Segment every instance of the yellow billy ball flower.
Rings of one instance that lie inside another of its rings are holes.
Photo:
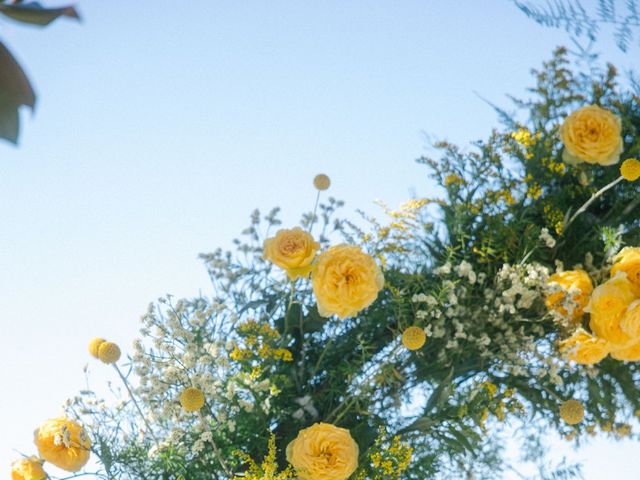
[[[286,448],[286,459],[295,469],[300,480],[347,480],[357,468],[358,464],[359,448],[348,430],[324,423],[317,423],[300,431],[296,438]]]
[[[577,305],[572,314],[572,320],[578,320],[583,316],[583,311],[589,300],[589,296],[593,290],[593,285],[588,273],[583,270],[574,270],[555,273],[550,276],[547,283],[551,285],[556,284],[560,286],[563,290],[551,294],[546,297],[545,302],[547,308],[554,310],[565,316],[569,313],[562,304],[567,292],[571,292],[571,299],[577,303]]]
[[[384,278],[380,269],[372,257],[362,251],[359,246],[343,245],[332,247],[320,254],[312,274],[312,284],[320,316],[327,317],[335,314],[342,319],[355,315],[375,301],[379,292],[384,287]]]
[[[634,361],[632,362],[640,361],[640,339],[637,339],[636,343],[628,347],[613,350],[611,353],[612,358],[622,361]]]
[[[325,174],[319,174],[314,177],[313,184],[316,189],[322,191],[326,190],[330,187],[331,183],[330,178]]]
[[[627,159],[622,163],[620,171],[623,178],[628,181],[637,181],[640,177],[640,161],[636,159]]]
[[[409,350],[418,350],[425,344],[426,340],[426,334],[423,328],[415,326],[411,326],[404,330],[402,337],[402,344]]]
[[[75,472],[79,470],[88,462],[90,454],[91,441],[80,424],[70,419],[63,417],[48,420],[41,425],[35,432],[34,442],[38,449],[40,456],[48,462],[66,471]]]
[[[590,105],[581,108],[569,115],[565,120],[560,130],[560,135],[564,145],[563,160],[571,165],[583,162],[605,166],[609,166],[617,163],[623,150],[623,141],[621,133],[621,119],[610,111],[595,105]]]
[[[582,403],[573,399],[569,399],[571,400],[564,401],[560,406],[559,410],[560,416],[567,424],[571,425],[575,425],[580,423],[583,421],[585,413],[584,407]]]
[[[205,402],[205,398],[203,392],[197,388],[193,387],[187,387],[181,394],[179,400],[182,407],[185,411],[190,412],[194,412],[199,410],[203,407]]]
[[[614,263],[611,269],[611,275],[612,277],[621,272],[626,273],[629,281],[631,282],[635,295],[640,297],[640,248],[636,247],[624,247],[614,258]]]
[[[91,340],[88,347],[89,353],[95,358],[99,358],[99,346],[107,340],[97,337]]]
[[[605,340],[595,337],[582,329],[578,329],[573,335],[559,344],[559,350],[567,359],[583,365],[592,365],[597,363],[604,359],[609,353],[611,349],[611,345]]]
[[[121,355],[121,351],[118,345],[112,342],[106,341],[99,345],[98,352],[98,357],[103,363],[107,364],[111,364],[115,363],[120,359]]]
[[[320,246],[314,239],[311,234],[298,227],[287,230],[285,229],[279,230],[274,237],[269,238],[264,241],[263,257],[279,267],[284,269],[291,280],[294,280],[300,277],[307,277],[313,268],[312,263]]]
[[[42,461],[35,457],[29,457],[14,462],[11,467],[11,480],[47,480],[47,475],[42,466]]]
[[[593,291],[589,304],[585,310],[591,314],[590,327],[595,335],[621,347],[627,346],[634,340],[620,328],[620,322],[629,305],[637,298],[633,290],[633,286],[629,281],[625,273],[620,272],[603,284],[599,286]]]

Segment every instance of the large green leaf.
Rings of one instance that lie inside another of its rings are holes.
[[[19,106],[25,105],[33,109],[35,105],[35,94],[31,85],[26,75],[18,63],[10,52],[2,42],[0,42],[0,138],[6,139],[15,144],[19,135]]]
[[[44,7],[38,2],[27,2],[29,3],[6,4],[0,4],[0,13],[17,21],[30,24],[45,26],[49,24],[58,18],[64,16],[79,19],[79,15],[76,9],[72,6],[53,8],[48,8]]]

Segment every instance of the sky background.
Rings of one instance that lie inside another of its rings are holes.
[[[44,31],[2,21],[0,35],[24,65],[39,95],[35,115],[24,112],[20,148],[0,143],[0,475],[4,479],[17,452],[33,453],[32,431],[42,420],[56,415],[62,402],[84,386],[83,366],[91,361],[85,348],[90,337],[104,336],[129,349],[148,303],[167,293],[189,297],[208,292],[208,277],[196,254],[225,246],[246,226],[251,210],[279,205],[288,223],[312,207],[315,196],[310,180],[320,171],[332,177],[331,195],[346,201],[345,214],[361,208],[375,214],[375,198],[396,206],[412,196],[434,193],[423,168],[413,160],[429,152],[425,135],[464,144],[487,135],[497,123],[494,111],[477,95],[508,107],[507,93],[519,95],[532,83],[530,69],[549,57],[555,45],[570,44],[566,33],[539,27],[507,1],[329,0],[319,2],[191,0],[187,2],[124,2],[88,0],[79,2],[83,23],[61,20]],[[585,463],[586,479],[637,479],[637,444],[600,440],[577,452],[553,439],[555,449]],[[597,45],[604,58],[626,68],[639,51],[621,54],[606,34]],[[114,380],[112,370],[91,362],[92,384]]]

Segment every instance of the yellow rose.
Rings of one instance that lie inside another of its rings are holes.
[[[611,346],[607,341],[592,335],[582,329],[578,329],[572,336],[565,340],[560,342],[559,347],[560,352],[563,353],[566,358],[579,364],[588,365],[596,364],[605,358],[609,354]]]
[[[287,230],[279,230],[274,237],[269,238],[264,241],[264,249],[263,254],[265,259],[284,269],[291,280],[308,276],[312,268],[312,263],[320,246],[313,238],[311,234],[303,230],[299,227]]]
[[[636,341],[638,342],[628,347],[614,350],[611,353],[611,355],[614,359],[624,361],[640,361],[640,341]]]
[[[640,299],[636,300],[629,305],[622,318],[620,322],[620,326],[622,331],[631,337],[635,339],[640,339]]]
[[[295,469],[300,480],[346,480],[356,469],[358,465],[359,448],[348,430],[324,423],[318,423],[300,431],[297,437],[287,446],[286,453],[287,460]]]
[[[11,469],[11,480],[46,480],[47,475],[42,466],[42,461],[35,457],[30,457],[13,462]]]
[[[582,317],[584,309],[589,301],[589,296],[593,290],[593,285],[588,273],[583,270],[573,270],[556,273],[550,276],[547,283],[551,285],[556,284],[560,286],[563,290],[548,295],[545,301],[547,307],[558,312],[564,316],[568,314],[567,310],[562,304],[567,292],[571,292],[571,298],[578,304],[574,310],[571,319],[578,320]]]
[[[576,164],[582,162],[607,166],[617,163],[623,150],[623,140],[621,134],[621,119],[611,112],[596,105],[591,105],[583,107],[572,113],[566,118],[560,130],[561,139],[564,145],[563,160],[570,164]]]
[[[627,346],[634,340],[620,328],[620,322],[629,305],[636,299],[633,289],[633,285],[629,281],[625,273],[621,272],[603,284],[597,287],[593,292],[589,303],[585,310],[591,314],[590,327],[595,335],[621,347]]]
[[[625,272],[629,281],[630,281],[637,296],[640,296],[640,248],[636,247],[624,247],[614,258],[614,264],[611,269],[611,276],[615,276],[619,272]]]
[[[91,442],[81,425],[74,421],[64,417],[60,417],[45,421],[35,432],[35,437],[34,441],[38,449],[40,455],[43,459],[60,468],[70,472],[75,472],[79,470],[89,461]]]
[[[337,245],[320,254],[312,275],[312,284],[320,315],[326,317],[336,314],[342,319],[355,315],[375,301],[379,292],[384,287],[384,278],[380,269],[372,257],[364,252],[357,246],[345,245]]]

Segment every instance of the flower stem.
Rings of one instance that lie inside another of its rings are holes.
[[[571,225],[580,214],[584,213],[589,206],[597,199],[601,196],[607,191],[612,188],[623,180],[624,178],[621,176],[615,180],[611,182],[592,195],[589,200],[576,211],[573,215],[563,226],[563,233]]]
[[[213,433],[209,431],[209,427],[204,417],[200,411],[198,411],[198,415],[205,429],[211,433],[211,437],[210,442],[213,448],[215,454],[226,475],[231,479],[232,478],[232,474],[224,461],[220,451],[215,442],[213,438]]]
[[[156,444],[156,446],[159,450],[159,442],[146,418],[133,393],[126,378],[122,373],[116,364],[114,362],[113,366],[116,371],[121,379],[126,389],[129,394],[131,400],[135,406],[143,421],[149,433],[153,439]]]

